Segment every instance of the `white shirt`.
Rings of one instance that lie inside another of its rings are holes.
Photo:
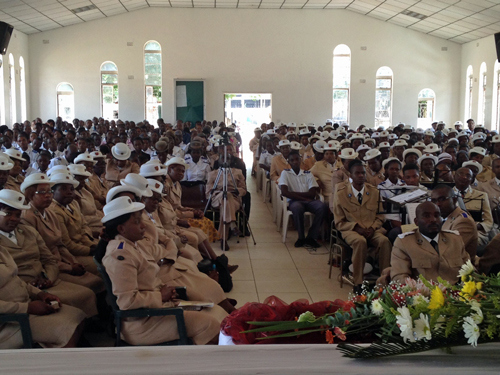
[[[184,158],[185,152],[178,146],[174,146],[172,153],[173,156],[178,157]]]
[[[401,193],[401,189],[396,189],[397,186],[405,186],[405,183],[399,179],[397,181],[395,184],[388,179],[378,185],[377,187],[380,191],[380,195],[382,199],[387,198],[391,198]],[[386,220],[402,221],[400,214],[397,213],[393,214],[385,214],[384,216]]]
[[[269,152],[265,151],[263,151],[260,156],[259,160],[259,164],[262,164],[269,167],[271,166],[271,162],[272,158],[277,154],[270,154]]]
[[[364,195],[365,186],[363,184],[363,188],[360,191],[356,190],[352,184],[352,180],[351,182],[351,186],[353,193],[354,196],[357,200],[359,194]]]
[[[185,172],[184,179],[182,180],[189,181],[207,181],[208,175],[211,171],[210,162],[206,157],[201,156],[197,163],[194,162],[190,154],[185,155],[185,161],[188,165]]]
[[[68,166],[69,164],[64,155],[57,157],[51,160],[49,165],[48,168],[49,169],[55,166],[60,165]]]
[[[310,189],[314,187],[318,187],[316,180],[312,173],[301,169],[297,175],[292,169],[284,169],[281,174],[279,180],[279,186],[284,185],[288,186],[289,191],[293,192],[302,193],[309,192]]]
[[[0,234],[7,238],[11,241],[17,245],[18,244],[17,239],[15,232],[16,231],[13,231],[9,233],[5,232],[0,230]]]
[[[439,243],[439,233],[432,239],[426,236],[421,233],[420,233],[424,239],[425,239],[430,243],[433,239],[438,245]]]

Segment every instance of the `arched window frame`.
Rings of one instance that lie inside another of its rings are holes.
[[[155,123],[157,119],[162,116],[162,55],[161,46],[159,42],[151,40],[144,45],[144,62],[145,102],[145,118],[150,122]],[[157,49],[153,44],[157,44]],[[160,61],[154,62],[155,59]]]
[[[492,98],[492,113],[491,128],[498,131],[500,128],[500,64],[497,59],[494,64],[494,71],[493,78],[494,80]]]
[[[417,127],[422,128],[430,127],[435,118],[435,106],[436,96],[435,91],[429,88],[425,88],[419,91],[418,98],[418,106],[417,123]]]
[[[393,92],[393,73],[392,69],[386,66],[382,66],[377,70],[376,77],[376,88],[375,111],[375,122],[376,127],[382,126],[386,128],[392,124],[392,114]],[[384,99],[386,103],[383,102]]]
[[[75,117],[75,110],[74,89],[73,85],[67,82],[62,82],[57,85],[56,89],[56,93],[57,116],[59,116],[65,121],[72,121]],[[67,105],[64,109],[61,105]],[[69,108],[69,110],[65,109]]]
[[[27,105],[26,88],[25,65],[22,55],[19,59],[19,77],[20,89],[21,111],[21,121],[24,121],[28,119],[27,112]]]
[[[485,62],[483,62],[480,67],[480,72],[479,76],[480,80],[479,87],[478,104],[478,108],[477,123],[484,125],[485,113],[486,98],[487,72],[487,67]]]
[[[119,101],[119,77],[117,65],[111,61],[106,61],[101,64],[100,70],[101,90],[101,116],[107,120],[118,119]]]
[[[0,56],[0,119],[1,125],[5,125],[6,123],[6,116],[5,97],[4,74],[4,71],[3,56]]]
[[[472,114],[472,103],[473,81],[473,69],[472,65],[469,65],[467,69],[466,76],[466,83],[465,104],[465,112],[464,116],[465,120],[471,118]]]
[[[333,51],[333,82],[332,105],[332,118],[334,122],[343,123],[349,123],[350,115],[350,90],[351,68],[351,50],[346,44],[338,44]]]
[[[17,105],[16,94],[15,65],[15,61],[12,52],[9,56],[9,81],[10,93],[9,91],[10,99],[10,122],[12,126],[17,120]]]

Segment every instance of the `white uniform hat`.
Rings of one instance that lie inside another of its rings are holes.
[[[274,129],[268,129],[266,132],[266,134],[271,135],[275,135],[276,133]]]
[[[52,187],[54,184],[50,181],[48,176],[44,173],[34,173],[25,178],[25,179],[21,185],[20,189],[23,194],[24,194],[26,189],[32,186],[40,184],[48,184]]]
[[[298,151],[302,149],[302,145],[299,142],[293,141],[290,144],[290,146],[291,150],[295,150]]]
[[[107,158],[106,157],[102,152],[98,151],[93,151],[95,152],[91,152],[90,154],[94,160],[102,158],[103,159]]]
[[[484,148],[480,147],[475,147],[469,150],[469,157],[470,157],[472,153],[476,153],[485,156],[486,154],[486,150]]]
[[[377,149],[372,149],[368,151],[367,151],[363,159],[366,161],[373,159],[381,155],[381,152]]]
[[[500,143],[500,135],[496,135],[492,137],[491,143]]]
[[[9,170],[13,168],[14,164],[12,163],[10,157],[3,153],[0,153],[0,170]]]
[[[474,167],[478,168],[478,174],[482,172],[483,168],[482,164],[474,160],[470,160],[465,162],[462,164],[462,167],[474,166]]]
[[[70,184],[74,187],[76,188],[80,183],[79,181],[75,180],[69,171],[59,170],[50,175],[49,181],[54,185],[52,186],[59,184]]]
[[[47,174],[49,177],[53,175],[54,174],[62,172],[65,173],[70,173],[69,167],[67,166],[62,165],[58,165],[51,168],[47,171]]]
[[[412,153],[418,155],[419,159],[422,155],[422,152],[415,148],[408,148],[410,149],[406,149],[403,153],[403,160],[407,157],[405,156]]]
[[[435,153],[440,151],[439,145],[432,143],[428,145],[427,145],[425,149],[424,148],[424,153]]]
[[[436,156],[429,153],[424,153],[418,160],[418,164],[421,165],[422,161],[426,159],[430,159],[433,160],[435,165],[437,165],[438,161],[438,158]]]
[[[418,134],[425,134],[424,130],[421,128],[417,128],[415,132]]]
[[[81,176],[90,177],[91,175],[91,173],[87,172],[86,167],[82,164],[70,164],[68,167],[71,173],[72,174],[76,176]]]
[[[310,135],[310,131],[306,128],[305,129],[301,129],[299,133],[300,136],[304,136],[304,135],[308,136]]]
[[[399,139],[394,142],[393,147],[404,146],[408,146],[407,142],[403,139]]]
[[[30,208],[30,206],[25,204],[25,196],[22,194],[16,191],[8,189],[2,189],[0,192],[0,202],[8,206],[18,210],[26,210]]]
[[[324,152],[324,147],[326,144],[326,142],[322,140],[318,140],[318,141],[314,143],[313,148],[316,151],[322,153]]]
[[[185,167],[186,169],[188,166],[186,162],[185,162],[183,158],[177,157],[173,157],[165,163],[166,167],[170,166],[171,165],[181,165]]]
[[[467,137],[469,136],[467,132],[465,131],[461,131],[458,135],[457,137],[459,138],[461,137],[465,137],[463,136]]]
[[[340,155],[339,155],[341,159],[350,160],[356,159],[358,155],[358,154],[354,149],[350,148],[345,148],[341,150]]]
[[[402,134],[400,138],[400,139],[405,140],[409,140],[410,138],[411,137],[407,134]]]
[[[427,136],[428,136],[434,137],[434,132],[429,130],[427,131],[425,131],[424,135]]]
[[[420,141],[418,142],[416,142],[413,146],[413,148],[420,147],[421,147],[425,148],[426,146],[424,142]]]
[[[134,202],[128,197],[120,197],[106,204],[103,208],[104,214],[105,215],[101,220],[102,223],[105,223],[109,221],[129,213],[133,213],[144,209],[145,205],[141,203]]]
[[[283,139],[285,140],[280,140],[278,146],[279,147],[287,146],[291,146],[291,144],[289,140]]]
[[[134,194],[138,199],[142,198],[142,192],[138,189],[130,185],[119,185],[121,186],[116,186],[110,189],[107,194],[106,199],[106,203],[108,203],[112,201],[116,195],[117,195],[123,192],[130,192]]]
[[[74,164],[78,164],[80,162],[91,162],[94,164],[96,164],[98,162],[94,160],[91,154],[90,155],[87,151],[83,153],[78,155],[74,160]]]
[[[391,146],[389,142],[382,142],[378,145],[378,149],[385,148],[390,148]]]
[[[124,143],[117,143],[116,145],[112,147],[111,152],[113,156],[114,157],[119,160],[128,160],[131,154],[131,151],[129,147]]]
[[[22,161],[26,161],[27,160],[22,157],[22,152],[13,148],[11,148],[7,150],[6,149],[5,154],[7,154],[10,159],[14,159]]]
[[[385,167],[389,162],[393,161],[397,161],[400,165],[401,167],[402,165],[401,161],[397,158],[395,157],[391,157],[386,159],[382,162],[382,168],[386,169],[385,168]]]
[[[480,140],[484,140],[486,139],[486,135],[484,133],[480,132],[476,133],[475,133],[472,138],[472,142],[474,142]]]
[[[359,146],[358,147],[356,150],[357,153],[361,152],[359,151],[368,150],[366,151],[371,150],[371,147],[365,144],[363,144]]]
[[[133,173],[129,173],[125,178],[120,180],[121,185],[127,186],[132,186],[138,189],[142,192],[142,196],[145,197],[150,197],[152,196],[152,192],[149,188],[147,179],[142,176],[138,174]]]
[[[140,168],[140,172],[139,174],[144,177],[153,176],[165,176],[167,172],[166,168],[161,168],[161,166],[157,164],[153,164],[153,163],[149,164],[145,163]]]
[[[325,140],[329,138],[330,134],[329,132],[325,130],[326,131],[321,132],[321,136],[322,140]]]
[[[340,143],[336,141],[332,140],[333,141],[329,141],[323,148],[323,151],[338,151],[340,147]]]
[[[163,196],[166,194],[163,194],[163,184],[160,182],[154,179],[147,179],[149,186],[149,187],[152,191],[157,193]]]

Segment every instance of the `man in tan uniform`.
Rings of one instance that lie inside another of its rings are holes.
[[[494,137],[493,135],[491,142],[493,145],[493,153],[486,156],[484,158],[482,162],[482,165],[486,167],[492,167],[493,169],[493,161],[499,158],[500,156],[500,135],[495,135]]]
[[[88,180],[88,188],[94,197],[96,208],[101,211],[103,207],[106,203],[106,196],[108,191],[109,191],[106,179],[104,177],[106,166],[105,156],[99,151],[91,152],[91,155],[96,163],[94,165],[92,169],[91,175]]]
[[[368,247],[374,247],[378,252],[379,269],[382,270],[389,266],[391,254],[391,244],[388,238],[384,235],[382,227],[383,217],[377,213],[381,208],[381,202],[378,188],[366,183],[366,171],[361,161],[353,160],[350,165],[351,183],[347,180],[337,185],[334,193],[333,206],[333,211],[336,229],[340,231],[344,240],[353,250],[352,262],[355,291],[359,291],[363,280],[363,272],[368,253]]]
[[[492,170],[495,175],[495,177],[489,181],[482,183],[478,185],[477,190],[481,191],[487,194],[489,199],[490,207],[495,209],[500,201],[500,158],[495,158],[492,162]]]
[[[440,210],[444,222],[442,228],[443,230],[458,231],[465,245],[465,249],[473,261],[476,256],[478,241],[478,233],[475,222],[471,216],[457,205],[458,198],[451,187],[447,185],[438,185],[430,193],[432,203],[436,204]]]
[[[335,169],[332,178],[332,191],[335,192],[336,186],[338,184],[345,181],[348,181],[350,176],[349,167],[348,167],[351,161],[357,158],[358,155],[353,148],[345,148],[341,150],[339,155],[342,165],[341,167]],[[332,201],[330,201],[330,209],[333,213]]]
[[[331,141],[323,147],[323,160],[316,162],[310,170],[310,171],[316,179],[322,193],[324,197],[324,202],[329,202],[332,197],[333,191],[331,182],[335,167],[337,156],[338,149],[332,141]]]
[[[7,182],[3,188],[13,190],[21,193],[20,187],[25,178],[21,175],[22,169],[22,163],[26,161],[22,156],[21,152],[15,149],[11,148],[6,151],[5,154],[8,155],[13,164],[12,168],[9,172],[9,176]]]
[[[290,143],[288,140],[281,140],[279,143],[280,154],[276,155],[272,158],[271,164],[270,175],[271,180],[275,182],[279,180],[282,170],[291,168],[287,160],[291,150]]]
[[[113,158],[107,160],[105,178],[108,184],[108,188],[111,188],[120,184],[120,180],[125,178],[128,173],[134,173],[139,174],[140,169],[138,164],[133,163],[128,160],[131,154],[131,150],[126,144],[122,143],[118,143],[112,147],[112,154]]]
[[[418,227],[417,230],[399,235],[394,244],[391,257],[391,280],[403,283],[409,278],[417,279],[420,274],[428,280],[436,281],[440,277],[453,284],[459,281],[458,273],[463,264],[470,259],[458,232],[442,229],[442,220],[439,209],[433,202],[424,202],[417,207],[415,223]]]
[[[368,166],[366,170],[367,172],[367,182],[375,187],[386,180],[382,167],[381,152],[377,149],[373,149],[366,152],[364,159]]]

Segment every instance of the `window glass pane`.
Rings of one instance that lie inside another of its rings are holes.
[[[393,79],[377,79],[376,82],[376,88],[391,88],[392,80]]]
[[[148,42],[145,47],[145,50],[161,50],[161,45],[160,47],[159,43],[152,41],[153,42]]]
[[[62,83],[63,84],[59,84],[57,88],[57,91],[69,92],[73,92],[74,91],[72,86],[70,84]]]
[[[337,122],[348,122],[347,114],[348,116],[348,104],[349,106],[348,100],[349,96],[348,90],[333,90],[333,120]]]
[[[254,100],[250,99],[248,100],[244,100],[244,104],[245,108],[260,108],[260,100]]]
[[[341,44],[337,46],[336,47],[334,50],[334,55],[350,55],[351,52],[349,47],[348,46],[344,44]]]
[[[106,63],[104,63],[101,67],[101,71],[117,71],[117,68],[115,64],[110,62]]]
[[[392,70],[388,67],[384,67],[386,66],[379,68],[377,71],[376,76],[392,76],[393,74]]]
[[[242,108],[242,105],[241,100],[231,100],[231,108]]]
[[[418,98],[434,98],[435,96],[435,94],[433,90],[429,89],[424,89],[419,92]]]
[[[101,74],[102,79],[102,83],[118,83],[118,75],[116,74]]]
[[[376,119],[385,119],[390,120],[391,96],[391,90],[376,90]]]
[[[334,56],[334,61],[333,88],[349,88],[350,80],[350,56]]]

